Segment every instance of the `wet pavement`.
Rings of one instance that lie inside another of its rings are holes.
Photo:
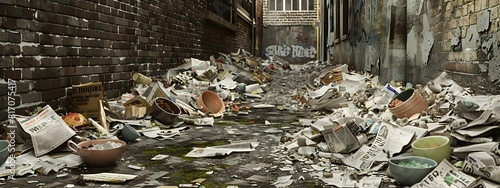
[[[249,98],[240,105],[263,104],[276,104],[275,108],[251,109],[247,115],[227,113],[221,118],[215,118],[214,126],[180,125],[189,127],[171,140],[158,140],[142,136],[136,141],[128,143],[125,153],[116,166],[103,168],[88,167],[84,164],[76,168],[67,168],[59,172],[46,175],[19,177],[3,186],[12,187],[62,187],[66,186],[85,187],[99,187],[103,186],[116,187],[143,187],[170,186],[189,187],[190,183],[197,187],[193,180],[206,179],[200,184],[205,187],[227,187],[232,185],[240,187],[275,187],[272,183],[282,176],[292,175],[293,184],[288,187],[325,187],[319,178],[311,175],[313,171],[310,166],[298,161],[292,161],[280,142],[283,136],[294,134],[304,128],[298,121],[302,118],[313,118],[314,112],[306,108],[300,108],[296,101],[290,100],[291,92],[304,86],[305,76],[295,71],[277,74],[274,81],[267,84],[266,91],[262,99],[256,98]],[[232,153],[230,155],[210,158],[190,158],[183,156],[191,151],[193,147],[202,147],[228,144],[232,141],[252,140],[256,139],[259,143],[254,152]],[[84,182],[79,178],[80,174],[89,174],[103,172],[119,173],[139,175],[134,179],[123,183]],[[150,159],[158,154],[169,155],[164,160],[155,161]],[[145,168],[138,170],[129,168],[128,165],[137,165]],[[321,163],[320,158],[310,158],[316,164]],[[286,166],[292,167],[291,170],[281,169]],[[66,177],[57,177],[65,173],[69,173]]]

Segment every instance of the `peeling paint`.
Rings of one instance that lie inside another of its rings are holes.
[[[489,53],[491,48],[493,45],[493,38],[490,38],[486,41],[482,42],[481,46],[481,50],[486,54],[488,54]]]
[[[484,73],[488,71],[488,68],[486,64],[478,64],[478,66],[480,69],[482,73]]]
[[[466,36],[463,41],[462,39],[463,44],[463,48],[468,48],[477,49],[480,45],[479,32],[478,34],[477,26],[475,25],[470,25],[467,30]]]
[[[480,32],[487,31],[489,29],[490,21],[490,11],[488,10],[484,11],[483,12],[478,18],[477,21],[477,31]]]
[[[378,62],[379,58],[375,48],[373,46],[369,46],[367,52],[366,60],[364,69],[367,71],[371,72],[372,66],[376,64]]]
[[[412,28],[408,34],[407,35],[407,59],[411,60],[415,60],[417,56],[418,44],[417,38],[416,35],[415,27],[412,27]],[[413,61],[407,61],[410,62],[415,62]]]
[[[429,22],[427,14],[424,14],[423,17],[423,32],[422,30],[423,41],[421,45],[422,57],[422,63],[425,65],[427,65],[430,52],[434,43],[434,37],[432,32],[431,31]]]
[[[453,28],[451,42],[451,47],[453,50],[454,51],[460,51],[462,49],[461,44],[461,30],[462,29],[456,28],[454,30]]]
[[[499,46],[500,44],[496,36],[494,34],[493,39],[494,43],[493,47],[493,51],[494,55],[493,59],[488,62],[488,75],[491,81],[500,81],[500,48]]]
[[[417,10],[416,15],[420,15],[422,11],[424,4],[425,0],[420,0],[420,3],[418,7],[418,12]]]

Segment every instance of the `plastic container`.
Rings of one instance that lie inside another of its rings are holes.
[[[413,89],[409,89],[402,92],[396,96],[393,100],[398,99],[405,102],[403,102],[394,107],[390,108],[389,109],[393,115],[397,118],[411,117],[412,115],[426,111],[428,110],[428,106],[420,94]]]
[[[98,139],[96,140],[92,140],[81,142],[77,144],[73,141],[69,140],[67,144],[70,149],[74,152],[80,156],[83,162],[90,166],[97,167],[106,167],[115,165],[116,163],[121,157],[125,151],[126,142],[116,139]],[[95,145],[105,144],[108,142],[112,142],[117,143],[122,145],[119,147],[109,149],[97,150],[88,149]]]
[[[401,184],[405,186],[411,186],[419,182],[434,169],[437,165],[436,161],[432,159],[424,157],[416,156],[405,156],[403,157],[397,157],[389,159],[389,169],[392,176]],[[416,162],[422,164],[426,164],[430,167],[409,167],[400,165],[401,162],[406,163]]]
[[[205,91],[201,93],[197,100],[197,105],[199,109],[200,110],[205,113],[209,113],[216,114],[223,112],[225,110],[225,106],[223,101],[219,96],[218,94],[214,92],[209,90],[205,90]]]
[[[149,85],[152,83],[152,79],[151,78],[140,73],[137,72],[132,75],[132,80],[136,83],[138,84]]]
[[[165,125],[168,125],[174,122],[181,113],[181,108],[176,104],[174,102],[167,98],[162,97],[159,97],[155,98],[154,103],[152,107],[152,111],[150,115],[159,122]]]
[[[445,159],[450,160],[451,155],[451,151],[450,140],[448,137],[444,136],[427,136],[414,141],[411,145],[413,151],[412,151],[415,156],[420,156],[430,158],[434,160],[438,163]]]

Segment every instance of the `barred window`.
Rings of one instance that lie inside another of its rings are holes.
[[[269,0],[268,3],[269,11],[314,11],[315,9],[315,0]]]

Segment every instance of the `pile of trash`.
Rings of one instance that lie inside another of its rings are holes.
[[[102,83],[89,83],[73,86],[71,113],[60,116],[49,106],[37,110],[30,116],[18,116],[9,123],[5,151],[20,151],[6,156],[0,176],[11,178],[39,172],[46,174],[54,171],[65,173],[64,168],[78,166],[83,163],[93,164],[77,154],[83,151],[103,156],[118,156],[118,158],[109,158],[104,166],[115,163],[123,153],[123,146],[138,139],[141,135],[160,140],[171,139],[190,127],[186,125],[213,126],[216,119],[228,116],[246,115],[259,108],[274,108],[291,111],[310,110],[315,112],[311,118],[299,119],[303,129],[293,134],[288,133],[280,138],[281,145],[275,146],[276,153],[287,153],[280,157],[288,166],[281,168],[287,171],[299,171],[290,165],[299,162],[310,166],[315,170],[314,177],[322,180],[325,184],[340,187],[378,187],[383,183],[420,187],[493,187],[500,182],[498,132],[500,121],[500,99],[499,95],[477,96],[470,89],[461,87],[444,72],[436,78],[423,85],[397,82],[379,83],[378,77],[349,71],[346,65],[334,66],[324,62],[312,61],[300,66],[294,66],[277,57],[262,60],[241,49],[237,53],[221,54],[206,61],[193,58],[186,59],[182,65],[169,70],[160,78],[152,78],[137,72],[131,77],[136,84],[130,93],[124,94],[114,100],[104,99]],[[194,150],[185,156],[190,157],[214,157],[210,153],[230,154],[233,147],[245,152],[253,151],[259,143],[255,140],[245,142],[235,142],[228,145]],[[104,182],[121,177],[126,181],[134,179],[135,175],[109,173],[104,175],[82,174],[82,177]],[[45,155],[66,143],[74,153],[60,158],[53,158]],[[282,176],[273,185],[284,188],[292,184],[291,176]],[[88,150],[96,144],[110,144],[118,146],[94,150]],[[304,86],[298,83],[293,80],[303,80]],[[106,155],[106,152],[116,152],[112,155]]]
[[[263,90],[261,86],[273,81],[273,74],[281,74],[291,69],[288,63],[278,58],[265,60],[253,56],[241,48],[237,53],[224,54],[220,53],[217,59],[212,56],[208,62],[193,58],[185,59],[185,63],[173,69],[168,70],[161,78],[152,78],[137,72],[133,74],[132,78],[136,84],[130,93],[124,94],[116,99],[104,99],[104,89],[101,82],[92,82],[73,86],[71,98],[72,105],[67,114],[58,114],[48,105],[30,112],[30,116],[13,115],[3,127],[4,136],[0,145],[0,165],[0,177],[7,179],[41,173],[46,175],[55,172],[67,172],[67,168],[77,167],[82,164],[100,167],[114,165],[122,155],[126,144],[137,140],[141,135],[160,140],[170,139],[190,127],[185,125],[213,125],[214,119],[226,115],[246,114],[253,108],[270,108],[274,105],[241,106],[240,101],[258,101],[262,99]],[[107,181],[126,176],[128,181],[136,176],[124,174],[106,174],[106,176],[98,175],[95,181]],[[56,158],[45,155],[54,151],[71,152]],[[108,146],[105,144],[117,145],[117,147],[94,147],[98,145]],[[242,144],[251,144],[249,150],[254,150],[256,142]],[[82,174],[82,177],[95,177],[90,174]]]
[[[500,124],[500,99],[499,95],[483,96],[476,96],[470,89],[464,88],[454,82],[446,72],[424,85],[417,84],[392,82],[385,84],[380,84],[377,77],[348,71],[346,65],[324,68],[320,62],[311,62],[300,67],[298,71],[307,73],[306,91],[293,93],[292,98],[308,108],[318,111],[317,116],[300,120],[300,124],[306,128],[294,134],[288,134],[281,139],[282,145],[276,147],[278,153],[289,153],[283,159],[291,164],[298,162],[310,165],[316,172],[313,176],[322,180],[325,184],[340,187],[378,187],[383,183],[417,187],[494,187],[500,183],[500,160],[498,128]],[[289,186],[293,181],[288,178],[287,182],[276,187]]]

